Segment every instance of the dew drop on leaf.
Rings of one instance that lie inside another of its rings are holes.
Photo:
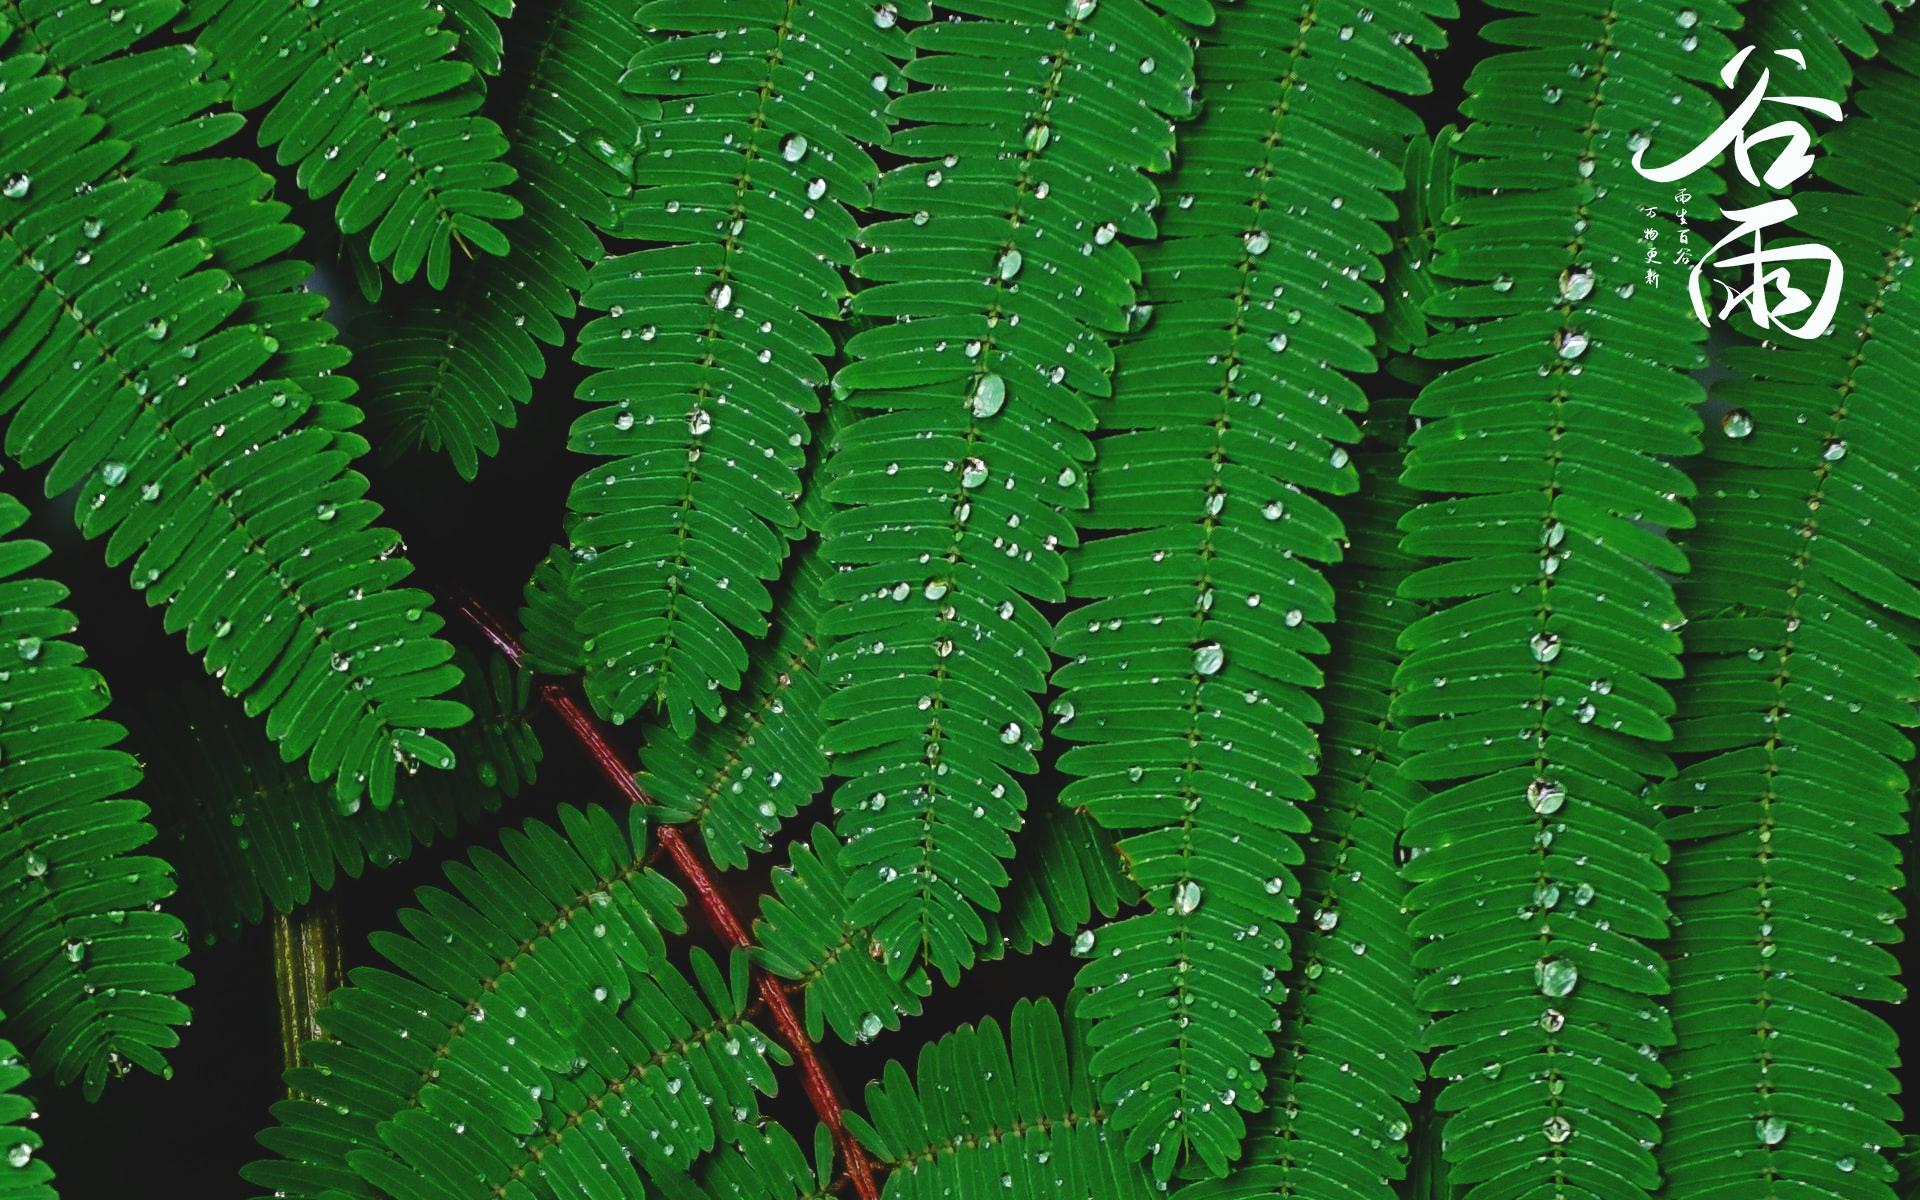
[[[1202,902],[1203,894],[1200,884],[1192,880],[1185,880],[1176,887],[1173,898],[1173,909],[1177,914],[1186,915],[1195,912]]]
[[[983,419],[994,416],[1003,408],[1006,397],[1006,384],[1000,375],[990,373],[981,376],[975,384],[970,399],[970,411],[974,417]]]
[[[1578,982],[1578,970],[1574,963],[1565,959],[1544,959],[1536,963],[1536,980],[1542,994],[1555,999],[1563,998],[1571,994]]]

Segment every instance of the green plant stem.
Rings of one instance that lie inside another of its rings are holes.
[[[873,1164],[841,1116],[845,1107],[833,1079],[805,1031],[780,981],[755,966],[753,974],[756,991],[796,1059],[806,1093],[818,1117],[828,1126],[859,1200],[879,1200],[880,1190]],[[561,682],[549,681],[539,685],[538,695],[594,760],[604,777],[633,805],[655,805],[589,710]],[[654,834],[686,885],[694,892],[710,929],[730,946],[750,948],[750,935],[718,888],[711,870],[690,843],[672,825],[657,825]],[[519,667],[525,652],[507,626],[478,600],[464,595],[457,602],[459,611],[499,652]]]
[[[332,895],[322,894],[288,912],[274,912],[271,922],[275,982],[283,1063],[288,1070],[303,1065],[305,1043],[324,1036],[316,1016],[330,991],[341,983],[343,973],[340,954],[338,907]]]

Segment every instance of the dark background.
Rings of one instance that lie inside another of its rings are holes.
[[[195,1017],[170,1057],[172,1081],[137,1074],[111,1083],[100,1102],[88,1105],[75,1090],[36,1086],[48,1159],[67,1200],[159,1193],[219,1197],[257,1194],[235,1171],[261,1154],[253,1135],[270,1121],[268,1107],[282,1095],[268,932],[264,926],[212,947],[196,936],[187,964],[198,980],[186,996]],[[558,535],[567,488],[582,466],[563,450],[577,374],[562,353],[548,352],[549,372],[497,459],[483,460],[477,484],[465,484],[437,456],[417,455],[392,465],[363,462],[391,524],[405,536],[419,583],[443,598],[461,589],[478,595],[500,613],[511,614],[534,564]],[[114,689],[117,711],[136,711],[202,673],[151,608],[125,585],[124,572],[103,567],[99,546],[78,540],[65,502],[40,504],[30,532],[56,548],[44,571],[68,584],[81,642]],[[490,837],[498,823],[550,812],[554,804],[616,801],[564,733],[544,717],[539,730],[545,753],[538,786],[511,803],[500,817],[338,889],[347,966],[369,961],[366,936],[389,927],[416,887],[440,880],[438,862]],[[923,1017],[865,1047],[823,1046],[849,1100],[892,1056],[910,1057],[919,1040],[988,1014],[1003,1014],[1016,996],[1065,994],[1074,966],[1058,945],[1037,955],[980,966],[959,991],[936,987]],[[1432,130],[1456,119],[1466,72],[1491,49],[1476,36],[1488,13],[1474,2],[1447,28],[1451,45],[1431,61],[1435,91],[1419,103]],[[795,1076],[789,1071],[771,1108],[799,1131],[813,1125]],[[281,198],[293,203],[301,226],[322,234],[331,229],[330,209],[295,194],[282,171]],[[724,879],[739,912],[751,916],[766,862]],[[336,295],[336,324],[348,329],[357,300],[335,272],[322,269],[315,286]],[[25,501],[38,500],[37,474],[13,472],[0,483]],[[475,649],[482,647],[443,603],[450,637]],[[1059,783],[1048,771],[1028,789],[1036,800],[1048,796]],[[304,253],[324,261],[332,250],[318,236]],[[229,152],[251,149],[237,140]]]

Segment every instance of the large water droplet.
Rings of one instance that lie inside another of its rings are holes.
[[[1222,669],[1225,659],[1225,650],[1218,642],[1208,642],[1196,648],[1193,655],[1193,664],[1195,672],[1202,676],[1212,676]]]
[[[9,199],[24,199],[30,191],[32,182],[31,178],[27,173],[16,172],[6,176],[4,183],[0,183],[0,194]]]
[[[1202,888],[1195,880],[1185,880],[1176,887],[1173,898],[1173,910],[1182,915],[1192,914],[1200,905],[1203,897]]]
[[[1578,970],[1574,963],[1565,959],[1542,959],[1536,965],[1536,977],[1539,989],[1543,995],[1556,999],[1568,996],[1578,983]]]
[[[1564,786],[1555,780],[1543,778],[1537,778],[1529,783],[1526,794],[1527,801],[1533,811],[1541,815],[1550,815],[1558,811],[1564,804],[1566,794]]]
[[[1784,1140],[1788,1132],[1788,1127],[1783,1119],[1770,1115],[1755,1122],[1755,1138],[1761,1145],[1772,1146],[1777,1145]]]
[[[1754,425],[1750,415],[1745,409],[1735,408],[1725,412],[1720,421],[1720,427],[1725,436],[1735,439],[1745,438],[1753,432]]]
[[[988,418],[998,413],[1004,405],[1006,397],[1006,386],[1004,380],[995,373],[982,375],[975,384],[969,401],[971,414],[977,418]]]

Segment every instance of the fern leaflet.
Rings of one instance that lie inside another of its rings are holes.
[[[1456,181],[1463,191],[1439,233],[1434,272],[1447,281],[1427,311],[1459,322],[1430,340],[1421,355],[1459,363],[1420,390],[1403,482],[1429,497],[1401,520],[1407,553],[1435,561],[1407,579],[1401,594],[1435,608],[1404,632],[1394,715],[1405,721],[1403,772],[1435,789],[1411,811],[1405,831],[1421,1005],[1438,1015],[1431,1028],[1451,1176],[1474,1200],[1645,1195],[1657,1186],[1659,1051],[1672,1043],[1665,966],[1652,944],[1667,936],[1665,851],[1646,788],[1668,774],[1673,702],[1661,681],[1678,676],[1681,616],[1666,576],[1688,565],[1659,529],[1690,526],[1688,480],[1669,460],[1698,452],[1697,385],[1681,373],[1702,365],[1700,326],[1644,279],[1643,228],[1674,229],[1640,210],[1672,211],[1671,191],[1642,178],[1630,160],[1640,146],[1697,143],[1719,122],[1718,102],[1698,84],[1730,57],[1731,6],[1706,2],[1684,11],[1590,0],[1528,1],[1481,31],[1507,50],[1482,60],[1469,81]],[[1693,217],[1714,215],[1703,197]]]
[[[836,341],[824,323],[840,316],[856,226],[850,208],[864,208],[876,169],[865,147],[887,141],[880,109],[899,48],[899,32],[877,29],[865,0],[780,0],[716,7],[659,0],[641,7],[640,20],[660,33],[632,62],[624,86],[664,100],[663,119],[647,128],[633,170],[634,190],[621,215],[621,235],[661,244],[605,260],[594,268],[584,303],[605,314],[584,329],[575,359],[592,370],[579,394],[593,407],[573,425],[569,447],[599,460],[577,479],[569,500],[580,630],[591,646],[584,683],[597,710],[617,721],[656,708],[682,737],[692,733],[696,713],[719,720],[725,692],[739,687],[749,659],[743,641],[766,633],[771,581],[803,526],[796,508],[810,427]]]
[[[1294,912],[1307,780],[1317,767],[1314,654],[1324,651],[1334,595],[1314,565],[1338,559],[1342,525],[1321,497],[1355,486],[1345,446],[1357,436],[1346,411],[1366,406],[1352,375],[1374,369],[1365,312],[1375,310],[1399,161],[1419,122],[1391,93],[1425,91],[1426,75],[1409,47],[1441,40],[1431,16],[1446,4],[1390,3],[1366,21],[1352,8],[1291,22],[1292,3],[1258,0],[1224,10],[1202,37],[1196,68],[1203,111],[1182,133],[1179,162],[1165,187],[1160,240],[1140,250],[1150,321],[1118,350],[1114,399],[1101,408],[1091,508],[1078,522],[1091,536],[1074,559],[1067,592],[1081,602],[1058,626],[1057,731],[1076,745],[1059,764],[1072,777],[1059,799],[1124,835],[1118,846],[1151,909],[1100,932],[1092,959],[1081,971],[1102,1093],[1135,1153],[1152,1155],[1160,1178],[1190,1152],[1209,1174],[1223,1174],[1246,1132],[1242,1112],[1258,1109]],[[1360,50],[1366,69],[1353,72],[1343,55]]]
[[[408,571],[394,534],[372,524],[379,511],[348,459],[365,444],[333,422],[347,414],[287,379],[273,377],[280,337],[242,318],[247,299],[228,273],[203,266],[204,243],[185,235],[192,216],[167,204],[163,185],[123,166],[128,147],[102,135],[103,118],[38,56],[21,54],[0,62],[0,78],[21,101],[4,116],[8,184],[0,213],[0,412],[7,414],[6,449],[26,466],[52,461],[44,483],[49,496],[82,484],[77,510],[84,533],[106,537],[109,563],[133,561],[133,585],[167,608],[166,621],[267,727],[289,759],[305,755],[314,780],[332,780],[343,803],[367,791],[384,807],[401,759],[448,765],[447,747],[425,730],[459,724],[467,710],[440,697],[456,678],[422,592],[395,587]]]
[[[1661,791],[1674,850],[1674,937],[1669,951],[1677,1038],[1662,1160],[1668,1195],[1709,1200],[1785,1195],[1888,1199],[1895,1172],[1881,1150],[1895,1144],[1897,1038],[1883,1016],[1859,1003],[1903,998],[1894,957],[1880,945],[1898,938],[1899,839],[1907,834],[1914,706],[1920,695],[1919,487],[1911,470],[1920,457],[1909,384],[1920,344],[1920,296],[1913,293],[1913,256],[1920,251],[1920,170],[1900,148],[1920,136],[1920,29],[1909,19],[1885,48],[1893,63],[1862,76],[1845,123],[1827,136],[1819,171],[1836,189],[1797,197],[1795,232],[1832,247],[1848,268],[1833,336],[1729,347],[1721,359],[1737,375],[1714,388],[1723,412],[1700,475],[1699,526],[1683,540],[1695,570],[1679,592],[1691,618],[1675,748],[1687,757],[1679,777]]]
[[[504,159],[517,176],[506,192],[525,211],[511,226],[511,249],[467,266],[441,296],[409,289],[390,294],[359,326],[367,344],[360,367],[389,458],[415,446],[445,452],[462,478],[474,478],[480,458],[499,451],[499,431],[516,425],[516,405],[527,403],[546,368],[544,347],[561,345],[591,264],[603,254],[598,233],[614,226],[613,196],[622,188],[643,119],[657,117],[657,108],[622,95],[617,83],[627,57],[643,43],[629,11],[612,0],[559,0],[515,27],[516,38],[506,74],[492,85],[496,102],[506,93],[514,102],[501,119],[511,147]]]
[[[1064,599],[1065,551],[1076,538],[1067,511],[1085,504],[1092,398],[1109,393],[1112,353],[1106,338],[1123,330],[1139,267],[1120,235],[1152,235],[1154,192],[1143,171],[1167,166],[1174,142],[1168,116],[1190,106],[1191,50],[1168,21],[1141,0],[1073,0],[1060,16],[988,0],[947,5],[954,18],[916,28],[907,78],[925,86],[897,98],[891,113],[910,125],[892,143],[905,161],[882,177],[873,204],[892,217],[863,228],[854,311],[872,323],[851,338],[834,388],[851,420],[836,436],[824,468],[823,493],[837,508],[826,521],[823,552],[834,567],[827,620],[828,735],[853,920],[869,925],[898,974],[924,959],[952,979],[990,935],[981,911],[997,910],[1026,800],[1018,776],[1034,772],[1051,636],[1037,603]]]
[[[419,0],[187,0],[187,21],[233,82],[231,103],[242,111],[272,104],[258,126],[261,145],[274,147],[279,164],[296,167],[300,186],[317,199],[345,188],[336,204],[336,222],[349,235],[371,228],[370,255],[403,283],[424,267],[432,287],[445,286],[455,243],[471,253],[505,254],[508,240],[498,225],[520,214],[520,204],[504,192],[514,172],[500,160],[507,147],[498,125],[476,113],[484,98],[472,67],[451,56],[457,37],[441,26],[441,7]]]
[[[125,730],[99,715],[108,702],[105,681],[85,664],[81,648],[65,638],[76,624],[58,605],[68,593],[54,581],[22,575],[47,556],[46,545],[13,536],[27,516],[13,497],[0,493],[0,897],[0,1004],[9,1014],[6,1033],[26,1044],[39,1069],[61,1083],[80,1078],[89,1097],[99,1094],[109,1072],[130,1065],[166,1075],[162,1051],[175,1045],[189,1012],[176,996],[192,979],[178,963],[185,953],[181,922],[157,907],[174,889],[169,865],[139,851],[155,837],[144,805],[123,795],[140,781],[139,766],[118,744]]]

